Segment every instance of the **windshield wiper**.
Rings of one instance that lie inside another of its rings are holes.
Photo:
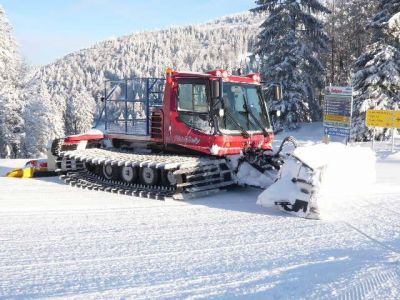
[[[245,105],[244,109],[245,108],[248,115],[250,115],[255,122],[258,127],[262,130],[264,137],[269,136],[269,134],[262,125],[259,121],[254,115],[249,107],[245,93],[243,93],[243,96]]]
[[[230,113],[230,112],[226,110],[225,113],[225,114],[237,127],[238,128],[242,131],[242,135],[247,138],[251,137],[250,136],[250,134],[240,125]]]

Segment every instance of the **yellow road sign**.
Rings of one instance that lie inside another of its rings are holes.
[[[325,115],[324,117],[324,121],[333,122],[346,123],[346,124],[350,123],[350,117],[346,116],[336,115]]]
[[[395,111],[395,123],[394,127],[398,129],[400,129],[400,111]]]
[[[400,111],[388,110],[369,110],[367,111],[366,120],[366,125],[369,126],[373,127],[394,128],[400,128]]]

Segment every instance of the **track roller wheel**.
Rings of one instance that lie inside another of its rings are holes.
[[[175,170],[163,170],[161,173],[161,177],[162,185],[167,186],[176,186],[177,182],[177,179],[175,175],[173,174]]]
[[[138,174],[137,169],[131,166],[125,166],[121,168],[120,169],[120,176],[123,181],[127,183],[131,183],[136,181],[138,177]]]
[[[118,179],[119,176],[118,167],[113,166],[109,164],[106,164],[102,165],[102,174],[104,178],[109,180],[114,179],[114,180]]]
[[[158,170],[154,168],[144,167],[140,170],[140,180],[143,184],[150,185],[157,185],[159,180],[159,174]]]
[[[97,166],[89,163],[86,163],[85,166],[86,169],[91,172],[96,173],[97,169]]]

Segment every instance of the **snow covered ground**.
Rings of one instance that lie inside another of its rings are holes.
[[[62,184],[55,178],[25,180],[0,177],[0,298],[30,298],[61,297],[81,299],[152,298],[248,298],[271,299],[275,298],[340,299],[400,299],[400,140],[397,153],[391,154],[389,145],[377,145],[377,183],[366,187],[366,193],[348,196],[338,188],[339,207],[333,219],[321,221],[307,220],[256,205],[256,199],[261,190],[240,188],[216,196],[185,202],[161,202],[71,188]],[[321,124],[310,124],[293,134],[305,144],[311,144],[320,139],[322,132]],[[0,160],[0,175],[11,168],[21,166],[22,161]]]

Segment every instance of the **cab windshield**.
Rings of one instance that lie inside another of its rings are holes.
[[[270,123],[264,100],[262,96],[261,87],[254,85],[238,83],[229,83],[223,82],[223,100],[225,112],[224,117],[220,118],[219,126],[221,130],[230,131],[238,131],[243,130],[253,132],[260,132],[270,129]]]

